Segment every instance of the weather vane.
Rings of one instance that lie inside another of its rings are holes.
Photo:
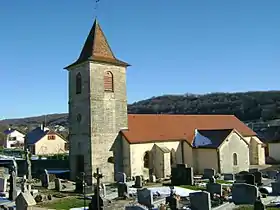
[[[95,18],[97,18],[98,2],[99,4],[100,0],[95,0],[95,9],[94,7],[95,14]]]

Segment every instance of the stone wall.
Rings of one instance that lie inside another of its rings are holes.
[[[31,160],[31,168],[33,176],[36,176],[36,174],[40,174],[40,171],[43,171],[44,169],[61,170],[61,169],[68,170],[69,168],[69,160]],[[18,176],[23,176],[26,172],[26,164],[25,160],[17,160],[18,172]]]

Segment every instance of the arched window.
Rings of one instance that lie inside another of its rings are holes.
[[[146,151],[144,155],[144,168],[149,168],[150,158],[150,156],[148,155],[150,155],[149,152],[150,151]]]
[[[233,164],[234,166],[238,165],[238,163],[237,154],[235,153],[233,153]]]
[[[105,71],[104,78],[104,91],[109,92],[114,92],[114,85],[113,76],[112,72],[108,71],[106,73]]]
[[[81,94],[82,90],[82,80],[81,75],[79,72],[76,76],[76,94]]]

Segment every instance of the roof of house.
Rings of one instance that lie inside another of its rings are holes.
[[[76,62],[64,68],[67,69],[72,66],[76,65],[88,60],[100,62],[113,64],[121,66],[129,66],[129,64],[117,59],[114,55],[102,30],[100,26],[97,21],[98,20],[95,20],[93,25],[86,40],[82,50],[79,57]]]
[[[218,148],[230,134],[234,129],[217,129],[213,130],[197,130],[197,132],[194,138],[193,145],[194,146],[198,148]]]
[[[171,140],[185,140],[192,145],[196,129],[205,130],[230,129],[236,129],[243,137],[250,136],[256,136],[257,134],[237,118],[233,115],[172,115],[164,114],[166,115],[148,114],[128,114],[128,129],[120,131],[125,137],[129,143],[144,143]]]
[[[8,135],[15,131],[17,131],[23,134],[25,133],[17,129],[11,128],[12,129],[7,129],[4,131],[2,132],[6,135]]]
[[[45,135],[50,134],[59,135],[55,132],[50,130],[42,130],[41,127],[38,127],[34,129],[33,130],[26,134],[27,144],[31,145],[36,143],[44,137]]]

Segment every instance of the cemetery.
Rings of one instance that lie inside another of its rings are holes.
[[[5,168],[0,168],[0,191],[1,195],[0,204],[0,209],[32,209],[36,210],[51,209],[70,209],[74,210],[85,209],[93,210],[122,209],[130,210],[135,209],[157,209],[161,210],[168,209],[220,210],[227,209],[237,209],[241,210],[252,209],[256,210],[267,209],[271,210],[280,208],[280,173],[276,170],[269,170],[262,172],[257,169],[252,169],[234,174],[217,174],[214,169],[204,169],[203,175],[195,175],[192,167],[180,164],[172,168],[170,177],[163,180],[157,179],[152,173],[148,179],[144,179],[143,176],[128,177],[123,173],[116,173],[116,183],[109,184],[102,181],[103,177],[102,173],[97,169],[94,175],[96,185],[92,186],[87,185],[85,181],[85,175],[83,172],[74,182],[64,179],[59,178],[45,170],[40,174],[40,179],[31,177],[31,168],[30,161],[27,157],[26,162],[27,169],[26,174],[22,176],[17,176],[17,167]]]

